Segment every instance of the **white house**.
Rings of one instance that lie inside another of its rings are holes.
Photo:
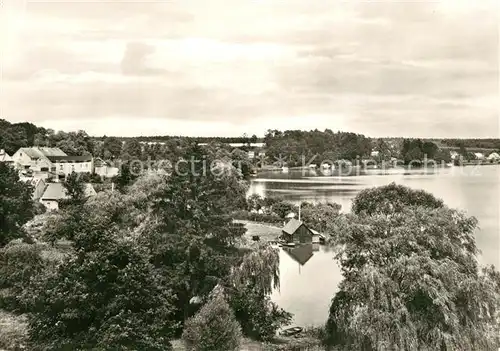
[[[48,178],[48,174],[62,176],[70,175],[72,172],[81,173],[93,173],[93,156],[69,156],[60,149],[59,148],[37,147],[31,147],[29,148],[20,148],[12,157],[14,163],[18,169],[28,171],[28,170],[38,174],[34,175],[38,178]]]
[[[70,174],[74,172],[77,173],[93,173],[93,157],[90,155],[86,156],[49,156],[48,158],[52,163],[53,167],[55,167],[55,173],[60,176],[65,176]]]
[[[110,162],[104,161],[100,158],[96,158],[94,162],[94,173],[100,176],[108,178],[111,178],[118,175],[119,171],[119,167],[114,167],[109,163]]]
[[[17,167],[22,170],[30,170],[34,172],[48,172],[55,171],[54,165],[52,163],[48,158],[54,156],[67,156],[62,150],[58,148],[38,147],[31,147],[29,148],[20,148],[12,157],[13,160],[16,166]]]
[[[0,162],[3,162],[8,164],[12,164],[13,162],[13,161],[12,157],[7,154],[4,149],[0,149]]]
[[[46,186],[46,181],[43,179],[33,177],[29,177],[21,176],[19,181],[23,181],[29,184],[33,187],[33,194],[32,196],[35,201],[40,199],[42,196],[45,190]]]
[[[498,161],[500,160],[500,156],[497,152],[493,152],[489,154],[487,158],[490,161]]]
[[[372,157],[379,157],[380,153],[380,152],[375,150],[371,152],[370,155]]]
[[[49,183],[46,188],[41,198],[40,197],[40,201],[49,211],[58,210],[59,208],[59,201],[69,198],[64,187],[62,183]],[[85,195],[88,197],[96,195],[96,192],[90,183],[85,183]]]
[[[484,154],[479,152],[475,152],[477,153],[474,153],[475,158],[478,160],[484,160],[485,158]]]

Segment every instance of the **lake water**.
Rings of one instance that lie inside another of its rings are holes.
[[[274,172],[262,173],[252,181],[249,192],[267,196],[278,196],[295,203],[304,201],[317,202],[335,202],[341,204],[344,211],[349,211],[352,199],[360,190],[370,187],[384,185],[394,182],[417,189],[423,189],[442,199],[448,206],[466,211],[468,215],[475,216],[479,221],[479,228],[476,233],[476,243],[481,252],[480,262],[484,264],[493,264],[500,268],[499,256],[500,252],[500,166],[496,165],[471,167],[456,167],[422,170],[393,169],[385,171],[369,170],[362,174],[350,176],[323,176],[312,170],[302,171],[292,171],[288,173]],[[325,247],[314,247],[307,250],[312,252],[288,252],[280,250],[280,264],[281,290],[273,293],[272,298],[281,307],[294,314],[294,322],[298,325],[322,324],[326,320],[331,299],[336,291],[338,284],[342,279],[338,265],[333,259],[333,253],[327,251]]]

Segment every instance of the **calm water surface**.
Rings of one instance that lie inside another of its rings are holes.
[[[393,169],[385,172],[374,170],[361,175],[347,176],[322,176],[313,171],[291,171],[287,173],[272,172],[259,174],[259,177],[253,180],[249,192],[267,196],[280,196],[292,202],[308,201],[313,202],[335,202],[341,204],[344,211],[349,211],[353,197],[364,188],[383,185],[393,182],[417,189],[423,189],[442,199],[448,206],[466,211],[468,215],[475,216],[479,221],[479,228],[476,233],[477,244],[482,254],[479,260],[484,264],[493,264],[500,268],[499,256],[500,252],[500,199],[500,165],[473,167],[453,167],[434,170],[413,170]],[[299,250],[281,250],[280,255],[281,290],[274,292],[272,298],[283,308],[294,314],[294,322],[299,325],[308,325],[324,323],[328,315],[329,304],[342,278],[337,264],[333,259],[333,253],[327,251],[325,247],[310,247]]]

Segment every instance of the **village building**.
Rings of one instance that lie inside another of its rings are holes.
[[[10,157],[4,149],[0,149],[0,162],[6,163],[9,164],[13,164],[13,160],[11,156]]]
[[[17,151],[16,151],[12,157],[16,167],[21,170],[29,170],[33,172],[47,172],[55,171],[55,167],[52,163],[48,158],[50,156],[67,156],[62,150],[58,148],[38,147],[27,147],[25,148],[21,148]]]
[[[50,211],[54,211],[59,209],[59,202],[69,198],[64,187],[62,183],[49,183],[39,201]],[[85,196],[90,197],[96,195],[96,192],[93,187],[90,183],[85,183],[84,186]]]
[[[52,170],[55,166],[55,174],[60,177],[64,177],[74,172],[77,173],[93,173],[93,158],[91,155],[75,156],[69,156],[49,156],[48,158],[52,165]]]
[[[46,186],[46,182],[45,180],[40,178],[30,177],[21,176],[19,180],[29,184],[33,187],[33,192],[32,197],[35,201],[39,200],[42,196],[45,190]]]
[[[474,153],[475,159],[480,160],[484,160],[485,158],[484,154],[479,152],[475,152],[477,153]]]
[[[497,152],[493,152],[489,154],[487,158],[490,161],[498,161],[500,160],[500,156]]]
[[[39,147],[30,147],[28,148],[20,148],[12,157],[14,164],[19,170],[24,171],[37,178],[47,179],[55,176],[60,177],[65,177],[73,172],[80,173],[93,173],[93,158],[91,155],[85,156],[69,156],[59,148]]]
[[[118,175],[119,171],[119,167],[114,167],[109,161],[105,161],[100,158],[96,158],[94,162],[94,173],[102,177],[109,178],[111,178]]]

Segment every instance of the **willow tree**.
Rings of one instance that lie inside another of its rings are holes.
[[[476,258],[477,251],[474,238],[477,221],[460,212],[445,207],[431,208],[410,206],[399,208],[397,212],[387,213],[351,215],[337,242],[341,248],[337,256],[345,277],[332,301],[327,326],[329,344],[348,350],[496,350],[498,346],[499,327],[498,322],[499,285],[491,278],[494,274],[482,274]],[[423,194],[426,199],[433,199]]]
[[[280,284],[279,275],[279,255],[278,250],[267,245],[260,245],[245,255],[239,265],[234,267],[227,281],[230,303],[241,326],[244,334],[249,337],[260,340],[268,340],[275,336],[276,330],[290,322],[292,315],[279,307],[271,301],[270,296],[273,289],[279,289]]]

